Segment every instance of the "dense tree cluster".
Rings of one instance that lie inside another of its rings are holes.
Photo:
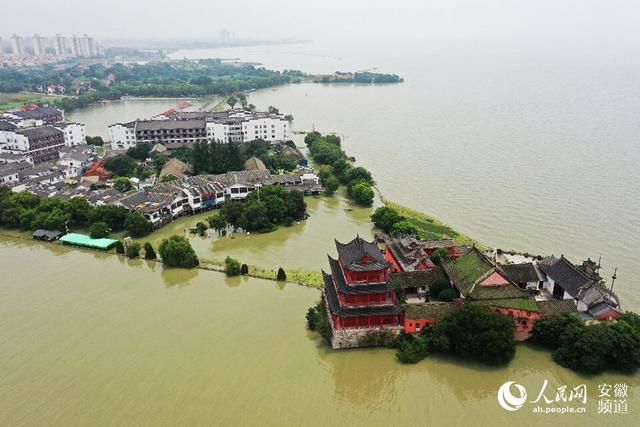
[[[270,231],[278,224],[289,224],[296,220],[304,219],[306,215],[306,205],[303,194],[298,191],[287,191],[282,186],[270,185],[261,188],[248,195],[244,201],[226,204],[210,224],[220,232],[228,223],[235,229],[241,229],[247,231]]]
[[[52,199],[41,199],[37,196],[28,192],[13,193],[8,187],[0,187],[0,225],[11,228],[27,230],[45,229],[52,230],[57,229],[62,231],[66,229],[65,225],[72,227],[90,227],[100,222],[100,225],[93,228],[97,235],[105,233],[103,223],[111,231],[127,230],[133,237],[139,237],[147,234],[152,231],[151,225],[139,212],[129,212],[122,206],[105,205],[94,207],[84,198],[76,197],[68,200]]]
[[[274,71],[250,65],[229,64],[216,59],[149,62],[142,64],[94,64],[87,66],[71,63],[61,70],[58,64],[49,64],[37,67],[0,69],[0,92],[36,91],[40,87],[51,85],[64,85],[71,94],[73,86],[78,88],[78,96],[60,98],[54,103],[68,111],[84,107],[103,99],[117,100],[124,96],[163,97],[189,97],[232,94],[253,89],[258,89],[300,81],[304,74],[297,71]]]
[[[418,230],[409,220],[409,219],[399,214],[395,209],[384,206],[377,209],[371,217],[372,221],[376,227],[393,236],[404,235],[418,235]]]
[[[167,239],[163,239],[159,246],[159,253],[164,264],[169,267],[192,268],[199,266],[199,261],[189,241],[185,237],[175,235]]]
[[[490,365],[502,365],[512,360],[515,354],[514,324],[511,319],[490,311],[485,308],[471,305],[465,307],[450,314],[432,328],[424,330],[422,334],[414,336],[404,336],[399,340],[397,358],[404,363],[416,363],[430,353],[435,352],[451,354],[466,359],[473,360]]]
[[[141,164],[133,158],[127,154],[120,154],[115,156],[106,158],[103,166],[116,177],[136,177],[144,179],[152,175],[154,171],[143,164]]]
[[[205,173],[218,174],[225,173],[229,171],[237,171],[244,170],[245,161],[254,156],[262,160],[266,167],[273,172],[281,170],[290,171],[296,169],[297,163],[294,161],[273,150],[269,143],[261,139],[259,139],[243,143],[229,143],[225,144],[211,143],[195,143],[193,147],[184,152],[185,160],[193,165],[195,174],[207,174]]]
[[[635,372],[640,366],[640,316],[632,312],[628,312],[615,323],[600,323],[586,326],[576,315],[566,315],[537,322],[533,332],[532,341],[553,349],[553,357],[556,362],[563,366],[579,372],[595,374],[607,370],[615,370],[623,372]]]
[[[89,136],[85,136],[85,140],[88,145],[98,146],[102,146],[104,145],[104,141],[102,137],[100,136],[93,136],[95,137]]]
[[[348,194],[350,198],[360,205],[369,206],[372,204],[375,194],[373,190],[374,181],[370,172],[362,167],[353,167],[350,162],[346,154],[341,147],[341,141],[339,137],[334,135],[327,135],[323,136],[317,132],[310,132],[305,136],[305,140],[314,161],[322,165],[320,169],[319,176],[324,186],[326,194],[332,194],[337,188],[337,183],[341,183],[347,186]]]
[[[401,77],[395,74],[390,74],[366,72],[355,72],[349,80],[343,76],[338,77],[331,75],[324,75],[315,80],[324,83],[396,83],[404,81]]]

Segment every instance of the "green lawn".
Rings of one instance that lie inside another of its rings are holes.
[[[469,245],[474,244],[479,248],[483,249],[485,247],[464,234],[458,232],[446,224],[438,220],[423,213],[415,211],[390,201],[384,201],[385,205],[395,210],[401,215],[407,218],[408,221],[418,229],[420,238],[427,240],[436,240],[445,238],[449,238],[454,240],[457,245]]]

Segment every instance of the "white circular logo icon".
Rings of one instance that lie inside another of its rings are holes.
[[[502,408],[508,411],[516,411],[520,409],[525,403],[527,398],[527,394],[526,390],[521,384],[517,384],[513,381],[508,381],[499,388],[497,396],[498,402]],[[514,396],[511,391],[511,386],[513,385],[518,392],[519,396]]]

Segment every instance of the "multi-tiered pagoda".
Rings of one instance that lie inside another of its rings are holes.
[[[352,332],[373,330],[383,328],[396,328],[403,324],[402,311],[390,280],[390,266],[375,243],[366,241],[358,236],[346,245],[335,241],[339,259],[328,258],[332,274],[323,273],[325,285],[324,291],[329,314],[331,318],[335,348],[358,346],[355,341],[360,334]]]

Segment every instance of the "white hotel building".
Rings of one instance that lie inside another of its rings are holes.
[[[263,112],[253,112],[240,109],[235,109],[222,112],[176,112],[167,119],[153,120],[158,129],[155,135],[161,135],[160,129],[168,128],[164,133],[165,137],[159,136],[154,142],[176,143],[174,142],[191,143],[201,139],[200,135],[206,135],[206,140],[210,142],[225,143],[233,142],[238,143],[259,139],[272,143],[283,142],[290,138],[288,121],[284,119],[282,115],[271,114]],[[147,129],[150,124],[149,120],[113,124],[109,127],[112,149],[117,150],[125,150],[132,147],[138,142],[150,140]],[[176,129],[178,123],[185,123],[185,129]],[[180,138],[181,130],[185,136],[184,138]]]

